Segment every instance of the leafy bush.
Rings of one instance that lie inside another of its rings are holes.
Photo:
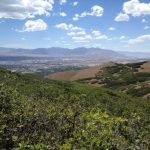
[[[1,73],[0,79],[0,149],[10,149],[19,150],[23,149],[36,150],[53,150],[60,149],[64,150],[79,149],[101,149],[103,150],[108,149],[123,150],[127,149],[131,150],[136,149],[144,149],[146,150],[150,148],[150,123],[149,125],[150,117],[149,118],[150,110],[150,102],[142,99],[133,98],[124,94],[105,89],[98,88],[86,85],[79,84],[72,82],[64,82],[52,81],[34,76],[30,75],[23,75],[6,71],[5,73]]]

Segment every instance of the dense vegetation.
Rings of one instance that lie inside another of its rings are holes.
[[[80,84],[72,82],[63,82],[53,81],[30,75],[24,75],[16,73],[12,73],[4,69],[0,69],[0,149],[29,150],[55,150],[59,149],[66,150],[111,150],[150,150],[150,102],[147,100],[135,98],[121,93],[110,90]]]
[[[106,83],[108,87],[123,86],[136,83],[139,82],[149,81],[150,79],[150,73],[141,72],[140,74],[140,72],[136,72],[137,70],[138,65],[136,64],[125,64],[127,65],[121,64],[116,64],[116,65],[111,67],[107,67],[103,70],[105,71],[98,77],[102,78],[102,81]]]
[[[139,72],[138,69],[141,68],[142,64],[146,63],[144,62],[140,62],[138,63],[120,64],[115,64],[114,66],[108,67],[103,68],[103,71],[96,74],[97,75],[93,78],[80,80],[82,81],[79,81],[84,83],[88,81],[86,80],[89,80],[91,84],[98,84],[103,86],[104,87],[114,89],[121,91],[122,91],[133,96],[142,97],[143,97],[150,93],[150,72]],[[145,97],[148,99],[149,99],[149,97]]]

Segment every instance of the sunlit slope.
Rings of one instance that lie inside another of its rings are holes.
[[[90,67],[87,69],[85,69],[77,71],[68,71],[60,72],[52,74],[51,74],[45,77],[47,78],[55,80],[67,80],[72,81],[81,79],[90,78],[94,78],[97,73],[101,71],[104,67],[112,66],[115,64],[112,62],[108,62],[110,63],[105,63],[101,65],[93,66],[95,67]]]
[[[141,62],[137,63],[121,64],[114,63],[110,62],[112,63],[105,63],[105,64],[78,71],[73,71],[63,72],[52,74],[46,77],[55,80],[74,80],[79,82],[93,85],[97,87],[103,87],[110,88],[116,90],[118,90],[131,95],[133,96],[142,97],[148,99],[150,98],[150,62]]]

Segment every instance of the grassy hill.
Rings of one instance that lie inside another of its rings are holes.
[[[99,65],[87,68],[88,69],[84,69],[75,71],[66,71],[54,73],[47,76],[45,77],[47,78],[55,80],[62,80],[73,81],[81,79],[94,78],[96,74],[102,70],[103,70],[104,67],[112,66],[116,63],[110,62],[108,63],[106,63]]]
[[[56,80],[62,80],[77,81],[81,83],[84,83],[100,87],[110,88],[114,90],[121,91],[130,95],[138,97],[142,97],[146,99],[150,99],[150,62],[128,63],[130,64],[120,64],[109,62],[111,63],[105,63],[105,64],[78,71],[71,71],[63,72],[52,74],[46,77],[48,78]]]
[[[25,75],[11,72],[1,68],[0,71],[0,149],[29,150],[55,150],[59,149],[64,150],[75,150],[79,149],[84,150],[107,150],[105,149],[114,150],[124,150],[128,149],[130,150],[137,149],[146,150],[150,149],[150,105],[150,101],[139,98],[134,98],[121,92],[115,92],[115,91],[102,88],[92,87],[93,86],[73,82],[57,81],[46,79],[31,75]]]
[[[122,64],[115,64],[114,66],[110,66],[103,68],[102,72],[101,69],[96,75],[95,73],[95,77],[82,79],[81,78],[80,82],[85,83],[92,84],[98,86],[100,86],[117,90],[122,91],[125,93],[132,95],[132,96],[143,97],[147,99],[150,99],[150,62],[142,62],[138,63]]]

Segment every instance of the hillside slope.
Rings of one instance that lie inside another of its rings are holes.
[[[51,81],[51,80],[41,78],[31,75],[24,75],[16,73],[13,73],[4,69],[0,69],[0,144],[0,149],[20,149],[43,150],[55,150],[60,149],[64,150],[79,149],[100,149],[104,150],[107,149],[124,150],[128,149],[131,150],[135,149],[148,150],[150,147],[150,123],[149,125],[150,117],[150,102],[146,100],[135,98],[119,92],[114,92],[110,90],[94,87],[87,85],[70,82]]]
[[[110,66],[110,67],[116,64],[112,62],[108,62],[110,63],[104,63],[104,64],[92,67],[90,67],[87,69],[85,69],[77,71],[65,71],[52,74],[51,74],[45,77],[47,78],[55,80],[65,80],[72,81],[81,79],[90,78],[94,78],[96,74],[102,70],[104,68]]]
[[[133,96],[142,97],[147,98],[145,99],[150,99],[150,62],[142,62],[138,63],[120,64],[116,64],[113,66],[105,67],[101,72],[101,70],[96,74],[94,78],[86,79],[81,80],[80,82],[85,83],[94,84],[92,85],[100,86],[117,90],[122,91]]]
[[[104,87],[122,91],[133,96],[142,97],[147,98],[145,99],[150,99],[150,62],[128,63],[130,64],[119,64],[111,62],[100,65],[79,71],[75,71],[55,73],[48,76],[46,77],[55,80],[66,80],[77,81],[81,83],[84,83],[93,85],[99,87]]]

